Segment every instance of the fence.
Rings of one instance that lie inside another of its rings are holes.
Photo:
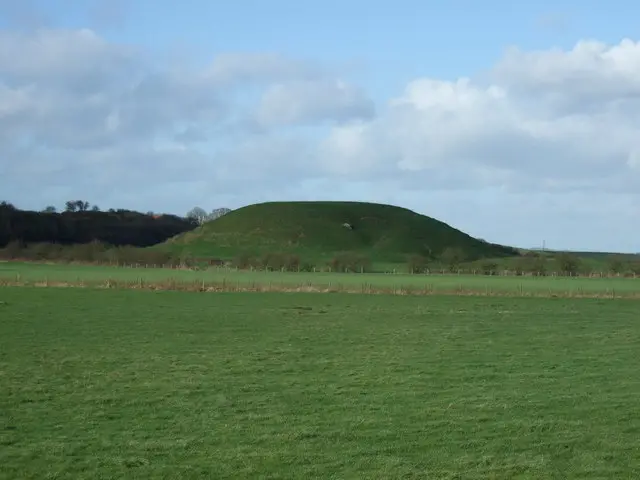
[[[487,276],[510,277],[560,277],[591,278],[640,278],[640,271],[630,270],[618,273],[604,270],[596,271],[566,272],[551,271],[541,272],[526,272],[518,270],[503,269],[492,271],[486,271],[485,269],[473,268],[452,270],[443,268],[429,269],[419,273],[412,273],[404,269],[374,269],[347,272],[333,269],[329,266],[286,269],[259,268],[252,266],[244,269],[232,266],[216,260],[203,262],[198,264],[186,263],[170,263],[164,264],[106,261],[53,261],[15,258],[10,260],[0,260],[6,263],[60,264],[73,265],[102,266],[125,268],[163,269],[201,271],[207,270],[212,271],[233,272],[246,271],[250,272],[299,273],[327,273],[361,275],[373,274],[392,275],[435,276]]]

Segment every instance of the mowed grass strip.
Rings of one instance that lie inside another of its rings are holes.
[[[628,278],[536,277],[449,275],[366,274],[262,272],[238,271],[221,268],[199,271],[153,268],[129,268],[102,266],[68,265],[0,262],[0,281],[8,282],[45,283],[67,282],[72,284],[103,285],[110,281],[119,282],[168,284],[172,282],[185,283],[197,283],[201,286],[224,286],[228,289],[238,288],[287,289],[314,287],[321,289],[347,289],[362,292],[381,290],[397,291],[410,290],[427,293],[453,293],[504,294],[525,296],[543,294],[572,296],[591,295],[640,297],[640,279]]]
[[[0,288],[0,477],[28,479],[57,478],[531,478],[637,478],[640,473],[640,371],[638,302],[623,300],[583,300],[246,293],[200,294],[122,290],[22,288]]]

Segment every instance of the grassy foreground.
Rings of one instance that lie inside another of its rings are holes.
[[[441,293],[455,293],[493,295],[536,295],[640,297],[640,279],[625,278],[551,277],[534,277],[450,275],[370,274],[252,272],[231,270],[222,268],[198,271],[152,268],[131,268],[96,266],[15,263],[0,263],[0,282],[37,283],[70,283],[91,285],[124,284],[133,287],[153,283],[164,288],[175,288],[177,283],[186,289],[210,289],[235,290],[250,289],[282,290],[329,289],[337,291],[347,291],[381,293],[416,293],[420,294]]]
[[[57,478],[483,478],[637,478],[640,474],[640,370],[638,305],[635,301],[450,297],[405,297],[342,295],[224,293],[216,295],[122,290],[0,288],[0,477],[28,479]]]

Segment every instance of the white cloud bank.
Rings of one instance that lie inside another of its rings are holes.
[[[640,251],[640,240],[635,238],[640,188],[640,44],[626,39],[614,46],[584,40],[568,51],[554,50],[531,52],[510,49],[484,79],[461,78],[451,82],[427,77],[413,80],[397,97],[376,105],[361,86],[353,85],[326,67],[269,53],[231,53],[215,56],[209,65],[195,69],[154,62],[136,47],[109,43],[91,30],[42,29],[28,33],[0,30],[0,197],[24,207],[38,208],[80,197],[100,205],[183,212],[195,204],[208,208],[275,199],[343,198],[398,203],[450,222],[460,228],[493,241],[533,246],[545,239],[551,247],[600,248]]]

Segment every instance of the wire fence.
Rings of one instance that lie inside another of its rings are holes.
[[[507,268],[488,269],[475,267],[465,268],[444,268],[440,267],[423,269],[415,272],[410,271],[411,266],[379,266],[373,265],[344,268],[333,268],[329,265],[313,266],[306,264],[289,265],[278,268],[267,266],[251,265],[243,268],[216,260],[206,260],[195,262],[152,263],[117,261],[82,261],[74,260],[68,261],[22,258],[0,259],[4,263],[16,263],[39,264],[118,267],[132,269],[162,269],[196,271],[236,272],[295,273],[374,274],[424,276],[472,276],[495,277],[564,277],[587,278],[640,278],[640,268],[635,267],[620,271],[601,269],[589,269],[584,267],[577,271],[561,271],[549,269],[542,271]]]

